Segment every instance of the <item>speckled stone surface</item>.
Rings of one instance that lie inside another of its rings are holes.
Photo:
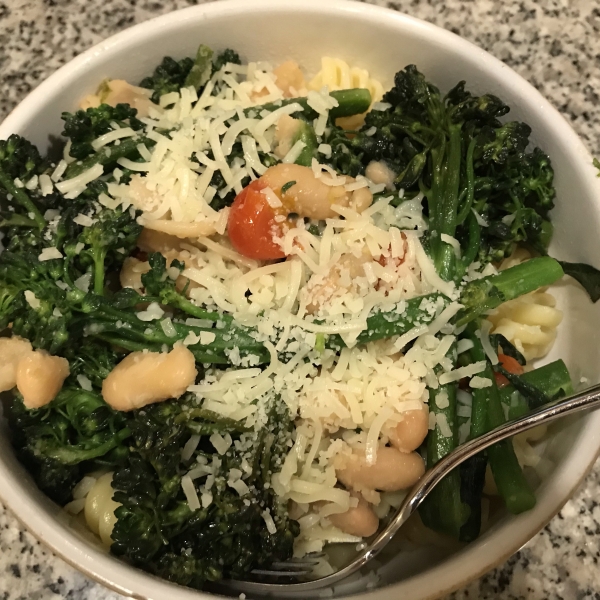
[[[382,2],[376,2],[427,20],[446,28],[474,42],[511,66],[533,84],[565,115],[593,153],[600,150],[600,6],[596,0],[405,0],[395,2]],[[45,78],[77,54],[108,36],[143,20],[196,2],[183,0],[0,0],[0,119]],[[452,596],[453,600],[478,599],[515,600],[600,600],[600,480],[599,464],[575,496],[546,528],[503,565]],[[45,549],[0,505],[0,600],[117,600],[121,597],[88,580]]]

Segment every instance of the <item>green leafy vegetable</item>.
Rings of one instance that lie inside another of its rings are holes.
[[[206,582],[228,577],[244,577],[252,568],[267,567],[275,560],[287,560],[291,555],[293,541],[298,533],[298,525],[287,517],[287,512],[268,484],[271,473],[279,469],[288,450],[292,424],[287,408],[279,400],[271,406],[265,426],[255,431],[241,433],[227,423],[199,418],[184,400],[151,406],[136,414],[129,424],[134,438],[127,464],[116,472],[113,481],[116,490],[115,499],[123,504],[117,511],[118,520],[113,531],[113,553],[127,557],[144,569],[180,584],[200,587]],[[213,482],[210,488],[211,503],[194,512],[190,510],[181,485],[182,477],[195,462],[197,456],[209,465]],[[230,435],[235,442],[221,458],[210,461],[212,450],[208,437],[202,437],[195,456],[184,465],[181,459],[181,448],[193,431],[204,424],[216,426],[221,435]],[[241,460],[252,467],[252,472],[243,480],[249,491],[240,494],[229,485],[231,468],[241,469]],[[276,530],[270,533],[265,522],[265,511],[273,518]]]
[[[582,263],[571,263],[564,261],[558,261],[563,269],[565,274],[572,277],[581,284],[593,302],[597,302],[600,298],[600,271],[594,267],[590,265]]]

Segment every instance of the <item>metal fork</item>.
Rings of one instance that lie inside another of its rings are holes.
[[[308,581],[297,581],[307,577],[309,564],[317,564],[308,557],[292,563],[288,562],[272,564],[272,569],[260,571],[261,579],[270,578],[275,582],[230,581],[226,583],[232,588],[255,594],[280,598],[290,593],[307,592],[328,587],[355,573],[380,553],[383,548],[390,542],[398,530],[415,511],[435,486],[453,469],[466,460],[496,443],[533,428],[581,411],[600,407],[600,383],[569,397],[534,410],[522,417],[509,421],[485,434],[461,445],[428,470],[408,494],[394,516],[385,526],[350,563],[332,574]],[[292,568],[292,564],[302,564],[303,568]],[[281,578],[289,578],[291,582],[281,583]]]
[[[325,553],[314,553],[300,558],[293,558],[287,561],[281,562],[274,562],[270,565],[271,569],[255,569],[251,571],[252,575],[260,577],[275,578],[301,578],[311,574],[320,561],[326,557]]]

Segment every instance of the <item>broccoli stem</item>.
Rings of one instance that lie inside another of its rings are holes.
[[[432,491],[424,502],[420,511],[421,518],[426,526],[435,530],[443,532],[454,537],[459,537],[460,530],[468,517],[468,507],[461,501],[460,470],[454,470],[445,477]],[[458,437],[456,407],[456,384],[447,384],[429,392],[429,410],[436,415],[436,427],[427,435],[427,468],[431,468],[445,456],[458,446]],[[451,432],[449,437],[445,436],[437,418],[445,419]]]
[[[435,241],[432,245],[434,250],[434,263],[439,276],[448,281],[455,277],[456,257],[454,248],[447,243],[441,240],[441,233],[454,237],[456,231],[461,165],[462,147],[460,126],[452,125],[449,128],[449,138],[447,146],[447,157],[438,170],[437,176],[441,178],[441,182],[435,189],[440,195],[437,200],[438,212]]]
[[[560,359],[519,376],[522,381],[538,390],[540,394],[548,399],[555,399],[559,394],[570,395],[574,392],[569,372],[564,362]],[[527,398],[516,389],[514,385],[510,384],[499,389],[501,402],[508,407],[510,419],[516,418],[525,414],[529,411],[542,405],[541,401],[537,403],[531,396]]]
[[[489,462],[496,484],[508,510],[515,515],[532,508],[536,501],[535,496],[524,476],[515,454],[511,440],[504,440],[488,449]],[[505,416],[492,367],[487,358],[480,339],[476,334],[476,328],[472,326],[467,329],[468,338],[473,342],[473,347],[470,351],[473,362],[486,361],[486,368],[479,376],[491,380],[491,385],[485,388],[477,389],[472,389],[473,403],[472,414],[471,437],[477,437],[496,427],[502,425],[505,421]]]
[[[441,294],[432,293],[405,301],[405,306],[402,312],[394,310],[387,312],[376,312],[367,318],[367,327],[359,335],[356,340],[359,345],[399,335],[406,333],[418,325],[426,325],[432,322],[436,315],[426,310],[425,306],[430,306],[432,302],[442,308],[451,301]],[[326,340],[325,347],[338,351],[346,346],[340,335],[331,335]]]
[[[139,137],[135,136],[121,141],[119,146],[111,145],[110,151],[107,155],[106,148],[102,148],[97,152],[92,154],[82,161],[73,162],[68,166],[63,179],[70,179],[75,177],[88,170],[97,164],[101,164],[105,167],[115,164],[119,158],[128,158],[132,159],[139,155],[137,148],[138,144],[142,144],[149,148],[155,145],[155,142],[143,136]]]
[[[457,280],[462,277],[468,268],[475,259],[479,251],[481,242],[481,228],[474,214],[472,212],[467,216],[468,236],[467,246],[464,252],[463,256],[457,267],[456,278]]]
[[[121,443],[131,435],[131,432],[127,427],[115,433],[109,440],[91,448],[87,448],[77,445],[62,445],[58,442],[51,446],[44,442],[44,446],[37,449],[43,457],[54,459],[65,465],[73,465],[105,455],[111,450],[121,445]]]
[[[338,106],[329,110],[329,119],[336,119],[340,117],[347,117],[366,112],[370,107],[372,98],[369,90],[360,88],[345,90],[333,91],[329,94],[338,102]],[[303,109],[301,116],[307,120],[311,120],[316,119],[319,115],[315,110],[308,105],[308,100],[305,96],[300,98],[293,98],[254,107],[246,111],[260,112],[264,110],[271,112],[279,108],[290,104],[297,103],[301,105]]]
[[[369,90],[361,88],[333,91],[329,94],[338,101],[338,106],[331,109],[329,113],[330,119],[336,119],[342,117],[347,117],[366,112],[370,107],[372,100]]]
[[[487,464],[487,458],[485,454],[481,453],[464,462],[460,467],[460,490],[462,502],[469,507],[469,515],[467,519],[460,529],[459,536],[459,540],[463,542],[470,542],[474,540],[479,536],[481,528],[482,508],[482,494],[485,483],[485,476]]]
[[[208,46],[201,44],[198,48],[194,63],[184,82],[184,87],[193,87],[197,90],[209,80],[212,72],[212,61],[213,51]]]
[[[223,328],[204,328],[173,322],[173,335],[167,335],[160,321],[145,322],[140,320],[134,312],[120,311],[111,307],[104,307],[82,319],[83,334],[101,339],[116,346],[132,351],[141,351],[145,349],[159,351],[165,346],[171,348],[175,343],[185,340],[190,333],[198,336],[203,332],[214,333],[215,340],[205,345],[198,343],[187,346],[195,357],[197,362],[204,363],[229,364],[228,352],[239,350],[241,357],[253,356],[261,365],[269,361],[269,353],[265,347],[254,339],[240,326],[234,324],[232,320],[223,319]]]
[[[505,302],[511,300],[545,286],[551,285],[563,276],[563,269],[557,261],[549,257],[538,257],[505,270],[496,275],[473,281],[466,285],[461,295],[460,301],[464,306],[457,318],[456,325],[460,326],[472,321],[487,311],[496,308]]]
[[[103,295],[104,291],[104,284],[105,276],[104,263],[106,255],[105,249],[100,251],[93,253],[94,267],[94,292],[99,295]]]
[[[300,121],[299,124],[298,130],[292,141],[292,145],[300,141],[304,143],[305,145],[295,162],[296,164],[304,166],[311,166],[313,158],[316,156],[318,144],[316,136],[313,127],[306,122]]]
[[[47,223],[35,204],[23,190],[15,185],[14,180],[9,177],[1,168],[0,170],[0,183],[13,198],[27,211],[28,215],[35,223],[35,224],[40,230],[45,228]]]
[[[463,288],[459,301],[464,307],[459,314],[457,326],[465,325],[486,311],[495,308],[504,302],[553,283],[562,276],[562,270],[557,261],[548,257],[535,258],[494,275],[470,282]],[[357,337],[357,343],[362,344],[406,333],[416,326],[431,323],[436,316],[425,309],[434,301],[442,310],[451,300],[439,292],[406,300],[404,311],[377,312],[367,318],[367,328]],[[338,351],[346,345],[338,334],[327,337],[326,347]]]
[[[474,199],[474,191],[475,179],[473,159],[476,144],[476,140],[474,137],[469,144],[466,157],[466,200],[457,215],[456,224],[459,225],[463,223],[470,214],[472,215],[472,207]]]

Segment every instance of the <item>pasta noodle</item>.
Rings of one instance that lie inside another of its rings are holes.
[[[501,334],[521,352],[527,361],[543,357],[547,354],[556,338],[558,326],[562,320],[562,311],[556,308],[555,298],[543,289],[541,289],[503,304],[494,311],[488,318],[494,324],[491,332]],[[532,256],[525,250],[519,249],[500,264],[500,271],[508,268],[526,260]]]
[[[319,90],[326,86],[329,91],[354,88],[367,88],[371,94],[372,102],[380,101],[384,93],[382,84],[376,79],[371,78],[367,70],[356,67],[352,67],[346,62],[338,58],[322,57],[321,62],[321,69],[308,85],[310,90]],[[348,130],[359,129],[364,123],[364,115],[355,115],[350,117],[336,119],[336,124]]]
[[[315,77],[309,82],[309,89],[316,90],[320,90],[323,86],[327,86],[330,91],[335,90],[355,88],[365,88],[369,90],[371,94],[373,102],[380,101],[383,95],[383,86],[378,80],[371,78],[367,70],[356,67],[352,67],[346,62],[338,58],[326,57],[322,57],[321,62],[321,69]]]
[[[108,472],[99,477],[86,495],[84,512],[87,525],[93,532],[99,536],[103,543],[109,547],[112,543],[111,534],[116,521],[115,510],[121,505],[112,499],[114,491],[111,484],[113,476],[113,472]]]

